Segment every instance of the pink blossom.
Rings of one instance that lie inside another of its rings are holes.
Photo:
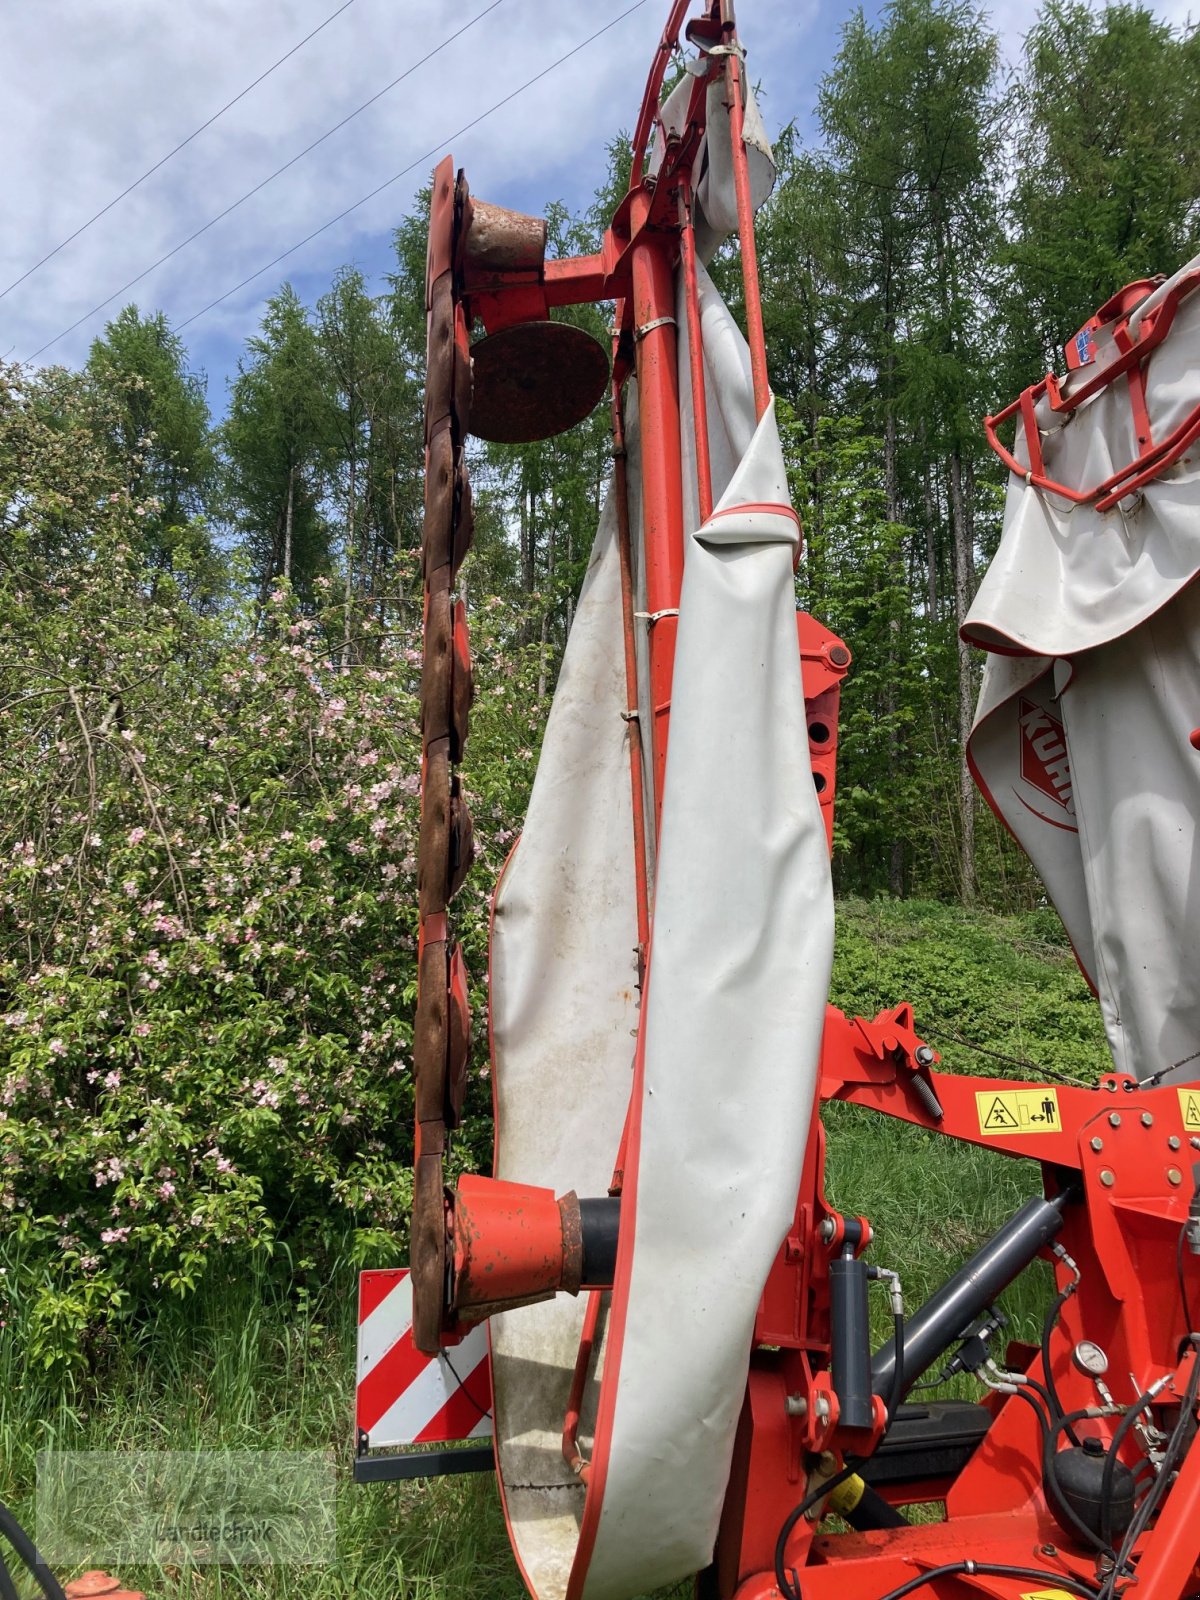
[[[131,1230],[129,1226],[105,1229],[101,1234],[101,1241],[106,1244],[121,1243],[128,1239]]]
[[[48,1049],[51,1054],[59,1057],[64,1056],[68,1053],[66,1044],[61,1039],[55,1038],[49,1042]]]
[[[159,1197],[165,1201],[170,1199],[175,1195],[176,1191],[174,1184],[169,1181],[165,1181],[159,1187],[157,1191]]]
[[[327,840],[320,836],[316,836],[308,841],[307,848],[310,853],[318,853],[326,847]]]
[[[146,838],[145,828],[138,826],[131,830],[128,836],[128,842],[132,845],[138,845]]]

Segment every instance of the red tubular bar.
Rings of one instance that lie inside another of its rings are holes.
[[[692,0],[675,0],[658,46],[649,74],[632,143],[633,153],[630,182],[631,191],[642,183],[644,165],[651,137],[659,110],[659,98],[667,64],[678,41],[680,29]]]
[[[580,1422],[583,1393],[594,1347],[603,1291],[593,1289],[589,1295],[564,1423],[562,1438],[562,1452],[568,1466],[583,1482],[587,1482],[589,1469],[578,1448],[577,1437]]]
[[[1071,393],[1064,395],[1058,379],[1051,372],[997,414],[983,418],[988,445],[1009,469],[1031,486],[1066,499],[1073,504],[1094,504],[1101,513],[1109,510],[1174,464],[1200,435],[1200,406],[1196,407],[1166,438],[1154,444],[1144,403],[1143,365],[1169,331],[1182,299],[1200,287],[1200,272],[1185,275],[1166,298],[1147,315],[1145,330],[1136,340],[1128,333],[1128,317],[1123,317],[1113,328],[1119,355]],[[1139,454],[1107,479],[1087,489],[1075,489],[1046,475],[1035,411],[1036,403],[1045,396],[1054,414],[1068,415],[1124,374],[1130,380]],[[998,437],[998,427],[1019,416],[1029,452],[1029,466],[1023,465]]]
[[[769,404],[770,398],[754,225],[754,211],[750,187],[748,159],[744,141],[744,109],[739,48],[737,42],[732,0],[722,0],[722,32],[724,45],[731,50],[725,61],[729,96],[729,115],[747,329],[757,419],[761,419]]]
[[[655,448],[641,451],[642,501],[649,639],[655,838],[661,814],[678,609],[683,572],[683,525],[676,326],[674,322],[674,284],[666,236],[637,233],[651,198],[642,190],[633,197],[632,213],[637,241],[632,250],[632,300],[639,410],[643,438],[655,440]]]
[[[639,712],[631,541],[628,512],[627,459],[619,382],[614,377],[611,397],[614,469],[614,493],[616,497],[627,704],[629,735],[639,960],[639,977],[650,935],[648,868],[646,850],[644,780]],[[616,326],[621,326],[623,306],[618,304]]]
[[[683,178],[679,192],[679,210],[682,264],[684,279],[697,475],[697,487],[700,525],[706,524],[712,512],[713,499],[703,355],[690,179]]]

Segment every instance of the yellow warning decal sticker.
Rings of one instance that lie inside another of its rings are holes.
[[[1074,1600],[1070,1593],[1060,1588],[1045,1588],[1034,1591],[1025,1591],[1021,1593],[1020,1600]]]
[[[989,1090],[975,1093],[980,1132],[990,1136],[1060,1132],[1061,1126],[1057,1094],[1054,1087],[1034,1090]]]
[[[1195,1088],[1181,1089],[1177,1090],[1183,1124],[1186,1129],[1200,1132],[1200,1091]]]

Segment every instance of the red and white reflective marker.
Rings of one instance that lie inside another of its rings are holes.
[[[489,1437],[492,1433],[492,1389],[486,1325],[481,1323],[449,1351],[430,1356],[416,1350],[412,1338],[412,1295],[409,1269],[365,1270],[359,1277],[356,1380],[356,1426],[364,1449]]]

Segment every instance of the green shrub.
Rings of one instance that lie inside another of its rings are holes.
[[[48,419],[16,380],[0,398],[0,504],[9,507],[12,562],[0,568],[0,991],[0,1211],[15,1247],[35,1364],[79,1362],[98,1328],[162,1295],[186,1295],[217,1262],[226,1273],[273,1254],[354,1250],[378,1263],[404,1256],[411,1182],[411,1020],[415,991],[420,581],[414,554],[397,557],[408,610],[384,623],[360,603],[353,666],[341,670],[341,611],[301,614],[283,585],[259,603],[191,592],[188,570],[160,567],[138,541],[144,505],[131,498],[88,425],[91,396],[80,379]],[[542,715],[527,693],[533,663],[505,606],[482,607],[472,636],[488,685],[475,707],[466,778],[477,829],[477,864],[457,904],[479,1017],[484,1013],[487,897],[524,807]],[[490,1098],[479,1048],[466,1125],[451,1165],[473,1165],[488,1152]],[[55,497],[29,486],[53,476]]]

